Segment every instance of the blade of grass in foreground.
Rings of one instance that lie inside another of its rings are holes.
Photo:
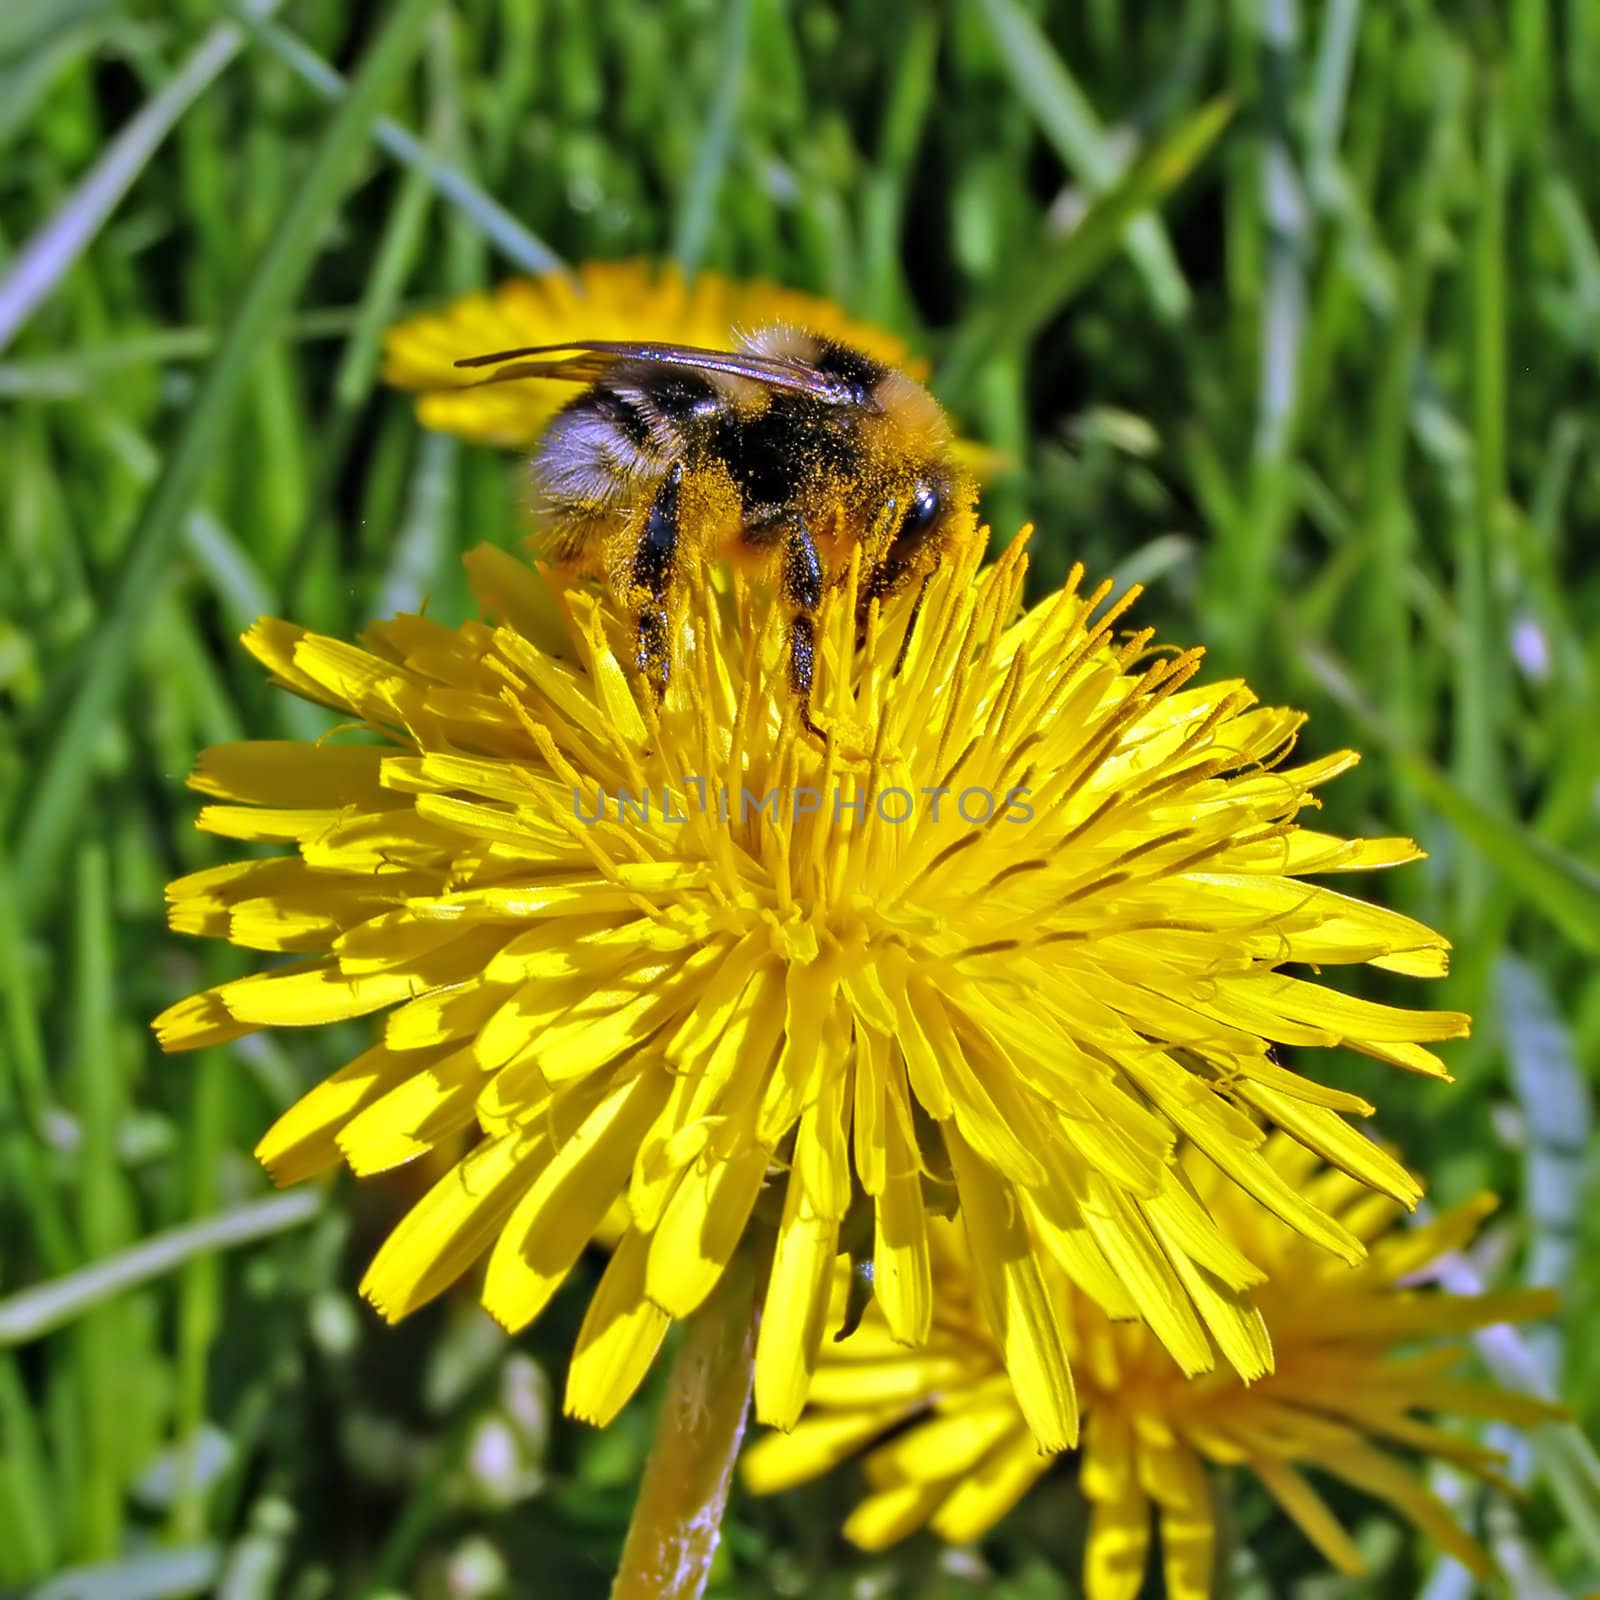
[[[397,0],[334,116],[250,280],[191,405],[167,466],[137,521],[106,612],[95,629],[69,703],[40,764],[40,774],[26,805],[15,855],[19,893],[26,917],[55,870],[81,809],[90,779],[94,738],[127,683],[127,666],[154,594],[177,548],[184,521],[206,472],[221,446],[257,350],[282,321],[322,242],[325,225],[344,194],[381,104],[412,60],[435,0]]]
[[[1138,156],[1110,189],[1097,198],[1070,233],[1045,241],[1031,253],[1006,292],[999,293],[972,316],[959,333],[935,387],[958,406],[981,367],[993,357],[1018,352],[1119,248],[1124,232],[1133,219],[1162,202],[1190,174],[1221,133],[1233,113],[1233,102],[1223,97],[1206,104]]]

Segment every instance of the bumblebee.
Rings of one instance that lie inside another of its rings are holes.
[[[843,343],[787,326],[751,333],[729,351],[655,343],[579,341],[471,356],[457,366],[497,369],[485,382],[549,378],[587,386],[549,422],[531,460],[532,502],[546,552],[575,573],[602,576],[636,620],[635,665],[660,699],[666,694],[682,618],[687,564],[722,557],[758,569],[787,605],[788,680],[809,729],[817,614],[827,588],[847,571],[853,546],[862,546],[859,626],[872,601],[915,586],[920,596],[942,558],[976,536],[975,483],[954,459],[952,430],[936,400],[916,381]]]

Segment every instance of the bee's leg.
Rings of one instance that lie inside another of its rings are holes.
[[[632,576],[635,595],[639,596],[635,665],[650,684],[658,703],[665,697],[672,664],[668,606],[676,570],[680,529],[679,512],[682,465],[676,463],[666,475],[649,509],[633,559]]]
[[[923,579],[912,606],[892,671],[891,676],[898,676],[905,662],[916,626],[934,573],[930,571]]]
[[[796,510],[787,513],[782,559],[781,588],[784,599],[792,609],[789,624],[789,677],[791,690],[799,701],[803,725],[818,739],[824,736],[810,715],[816,646],[815,615],[822,601],[822,570],[813,536],[803,517]]]
[[[640,611],[637,619],[635,665],[649,684],[657,707],[664,700],[671,673],[670,639],[663,607],[653,602]]]

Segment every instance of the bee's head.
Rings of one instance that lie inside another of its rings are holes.
[[[939,457],[918,463],[895,487],[895,491],[884,503],[869,556],[871,576],[862,598],[884,597],[921,580],[968,542],[977,527],[974,509],[975,487],[970,477],[955,464]]]
[[[967,542],[975,529],[976,485],[954,456],[955,439],[947,417],[927,389],[900,372],[889,370],[873,391],[874,417],[867,430],[880,466],[880,513],[872,555],[879,573],[878,592],[885,593],[910,577],[928,572],[942,555]]]
[[[892,510],[886,556],[903,564],[912,562],[920,551],[929,546],[943,546],[951,524],[970,510],[970,504],[963,505],[952,475],[936,466],[927,466],[912,480],[902,499],[897,500]]]

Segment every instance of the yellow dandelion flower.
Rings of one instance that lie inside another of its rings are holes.
[[[1398,1209],[1278,1132],[1262,1152],[1279,1176],[1369,1244],[1363,1264],[1348,1268],[1220,1178],[1218,1168],[1188,1148],[1181,1162],[1200,1196],[1267,1276],[1256,1297],[1277,1352],[1274,1372],[1249,1385],[1227,1369],[1189,1378],[1144,1326],[1113,1321],[1056,1273],[1050,1284],[1077,1370],[1084,1413],[1078,1482],[1091,1508],[1084,1581],[1087,1600],[1132,1600],[1142,1589],[1154,1522],[1158,1519],[1166,1592],[1174,1600],[1205,1600],[1212,1592],[1216,1536],[1207,1466],[1247,1468],[1332,1565],[1352,1576],[1364,1569],[1355,1545],[1301,1469],[1309,1465],[1386,1503],[1478,1574],[1489,1571],[1489,1557],[1387,1444],[1443,1461],[1492,1482],[1499,1456],[1418,1414],[1442,1411],[1527,1425],[1561,1415],[1560,1409],[1487,1383],[1451,1377],[1460,1349],[1413,1346],[1497,1323],[1535,1319],[1554,1310],[1554,1293],[1538,1290],[1463,1296],[1416,1286],[1425,1268],[1467,1242],[1494,1200],[1484,1195],[1413,1231],[1394,1227]],[[882,1313],[873,1307],[851,1337],[827,1348],[812,1387],[812,1406],[793,1433],[765,1435],[743,1457],[745,1483],[758,1493],[776,1492],[821,1474],[903,1423],[912,1422],[864,1458],[870,1493],[845,1522],[845,1534],[863,1548],[880,1549],[925,1525],[952,1542],[972,1541],[993,1526],[1057,1461],[1039,1450],[1005,1375],[1002,1354],[979,1308],[972,1242],[957,1224],[940,1221],[930,1229],[936,1258],[935,1328],[924,1350],[897,1345]]]
[[[1320,986],[1292,968],[1362,962],[1421,977],[1444,972],[1444,940],[1411,919],[1305,881],[1305,875],[1390,865],[1418,854],[1407,840],[1342,841],[1294,820],[1351,754],[1286,765],[1301,715],[1259,706],[1240,682],[1194,685],[1199,652],[1152,656],[1147,632],[1113,643],[1119,607],[1071,582],[1039,606],[1021,609],[1026,537],[980,575],[977,550],[938,573],[922,604],[896,596],[856,639],[856,567],[823,607],[813,707],[826,747],[799,726],[783,653],[783,611],[754,589],[698,586],[690,606],[691,647],[661,709],[631,675],[628,619],[595,593],[568,591],[487,547],[468,558],[490,624],[403,617],[371,629],[364,649],[267,620],[245,642],[282,684],[367,726],[381,743],[235,744],[201,757],[202,828],[245,842],[295,845],[294,855],[212,868],[170,886],[173,926],[303,958],[175,1005],[156,1024],[169,1050],[388,1010],[377,1043],[284,1115],[258,1153],[283,1182],[345,1160],[360,1174],[384,1170],[473,1127],[480,1142],[395,1230],[363,1282],[365,1294],[390,1318],[422,1305],[486,1252],[485,1305],[511,1329],[543,1309],[620,1193],[631,1215],[578,1338],[567,1402],[582,1417],[608,1419],[634,1390],[668,1324],[703,1303],[768,1193],[777,1237],[755,1363],[757,1416],[781,1427],[798,1419],[816,1361],[840,1242],[871,1237],[879,1307],[894,1338],[920,1345],[934,1322],[928,1208],[958,1202],[977,1247],[975,1283],[1032,1430],[1051,1449],[1076,1437],[1076,1403],[1043,1262],[1053,1256],[1111,1315],[1144,1317],[1187,1372],[1211,1366],[1214,1345],[1246,1377],[1266,1371],[1271,1351],[1248,1291],[1261,1279],[1171,1156],[1181,1134],[1292,1227],[1351,1262],[1362,1241],[1264,1158],[1258,1113],[1371,1186],[1412,1203],[1413,1180],[1343,1120],[1372,1108],[1280,1065],[1272,1045],[1344,1046],[1443,1077],[1425,1043],[1465,1033],[1464,1016],[1398,1009]]]
[[[585,263],[572,272],[509,280],[488,293],[471,295],[392,327],[386,335],[384,378],[399,388],[422,391],[416,403],[418,419],[426,427],[484,443],[510,447],[527,447],[573,393],[559,384],[536,382],[472,387],[483,375],[454,366],[460,357],[572,338],[670,342],[725,349],[735,332],[773,324],[797,325],[835,337],[919,379],[926,372],[895,336],[849,318],[827,300],[759,280],[735,281],[707,271],[687,282],[676,266],[625,261]]]

